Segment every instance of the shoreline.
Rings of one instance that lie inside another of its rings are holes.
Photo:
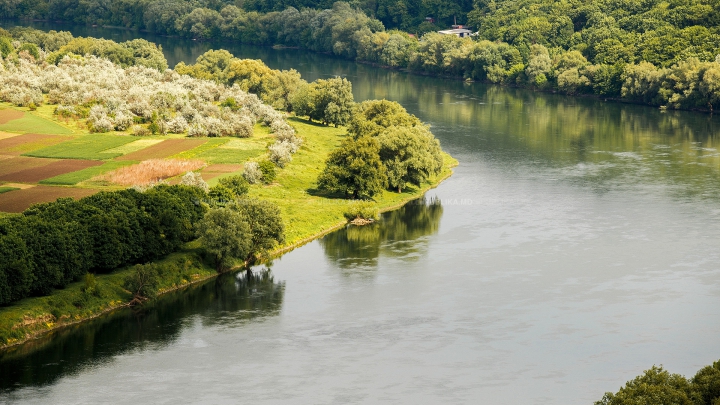
[[[33,330],[28,330],[23,339],[15,339],[0,345],[0,353],[44,337],[51,333],[67,327],[80,324],[121,309],[131,307],[128,301],[123,301],[113,304],[114,300],[110,305],[98,311],[94,311],[84,316],[63,322],[64,314],[53,322],[48,322],[47,316],[54,317],[50,314],[46,314],[39,318],[28,319],[29,323],[25,324],[25,319],[11,327],[11,330],[43,325]],[[437,187],[453,174],[453,168],[459,164],[457,160],[447,155],[451,159],[447,159],[442,171],[436,179],[413,192],[398,202],[379,208],[380,213],[388,212],[399,208],[414,200],[423,197],[428,191]],[[339,229],[348,224],[348,220],[343,220],[288,245],[282,246],[269,253],[267,257],[257,263],[262,263],[266,260],[276,258]],[[220,273],[215,271],[205,274],[201,274],[186,283],[176,284],[162,290],[158,293],[158,297],[214,278],[222,274],[241,270],[245,266],[239,265],[226,272]],[[39,300],[54,296],[50,296],[29,298],[28,300]],[[131,269],[129,267],[110,274],[115,275]],[[170,255],[187,255],[188,251],[176,253]]]

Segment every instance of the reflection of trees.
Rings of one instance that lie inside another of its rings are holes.
[[[199,315],[204,325],[239,325],[250,319],[278,314],[282,304],[285,283],[277,283],[269,271],[256,273],[248,277],[246,273],[221,275],[215,279],[174,293],[159,297],[155,302],[134,311],[129,309],[114,312],[110,315],[85,323],[63,329],[39,341],[33,341],[0,354],[0,393],[25,386],[40,386],[50,384],[65,375],[79,373],[88,366],[96,365],[128,350],[159,348],[175,341],[182,332],[183,319]]]
[[[421,256],[426,249],[426,241],[423,237],[436,233],[438,229],[443,210],[440,200],[423,198],[409,203],[399,209],[383,214],[380,220],[370,225],[360,226],[349,225],[345,228],[327,235],[319,240],[328,258],[334,262],[342,269],[373,268],[377,266],[377,261],[380,256],[395,257],[412,260]]]

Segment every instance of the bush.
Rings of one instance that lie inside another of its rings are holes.
[[[255,184],[262,181],[263,176],[263,172],[261,171],[257,162],[249,162],[244,165],[243,173],[243,177],[247,180],[247,182],[251,184]]]
[[[133,294],[134,299],[137,300],[151,299],[156,297],[158,293],[160,280],[158,268],[159,266],[155,264],[137,264],[132,269],[132,273],[125,278],[124,283],[124,287]]]
[[[180,184],[183,185],[199,188],[200,189],[207,193],[209,191],[209,187],[202,177],[200,173],[189,171],[182,177]]]
[[[274,163],[268,160],[265,160],[259,163],[259,169],[262,173],[262,182],[266,184],[270,184],[275,180],[276,176],[276,168]]]
[[[135,125],[132,127],[132,131],[133,135],[138,136],[146,136],[150,135],[150,131],[148,129],[141,125]]]
[[[378,219],[379,215],[379,211],[377,207],[374,203],[366,201],[355,201],[357,202],[352,202],[344,213],[345,218],[349,220],[353,220],[358,218],[363,219],[370,220],[374,220]]]
[[[292,154],[295,148],[294,145],[289,142],[285,141],[281,142],[277,141],[269,147],[270,154],[269,159],[279,167],[283,168],[288,163],[292,160]]]
[[[247,194],[248,190],[248,181],[242,176],[236,175],[234,176],[224,177],[219,180],[219,184],[231,190],[236,197],[240,197]]]

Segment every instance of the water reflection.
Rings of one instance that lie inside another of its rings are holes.
[[[271,271],[261,271],[250,275],[246,273],[225,274],[200,285],[189,287],[183,291],[163,296],[154,302],[139,309],[118,311],[109,316],[64,329],[44,338],[0,353],[0,393],[27,386],[42,386],[51,384],[61,377],[79,373],[89,368],[112,361],[113,357],[127,352],[158,349],[175,342],[185,329],[198,319],[204,325],[238,326],[250,320],[277,315],[283,305],[284,283],[275,281]]]
[[[329,234],[320,239],[320,243],[327,257],[348,275],[376,269],[378,265],[378,260],[381,256],[399,258],[406,260],[417,260],[426,252],[427,241],[422,239],[437,232],[443,211],[441,201],[436,198],[427,199],[423,198],[413,201],[399,209],[383,214],[380,220],[372,224],[363,226],[348,225],[343,229]]]

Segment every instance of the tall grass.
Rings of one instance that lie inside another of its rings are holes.
[[[159,181],[185,173],[189,171],[195,171],[205,166],[205,162],[200,160],[159,159],[150,159],[135,165],[120,168],[104,175],[100,178],[115,184],[126,186],[144,186],[159,182]]]

